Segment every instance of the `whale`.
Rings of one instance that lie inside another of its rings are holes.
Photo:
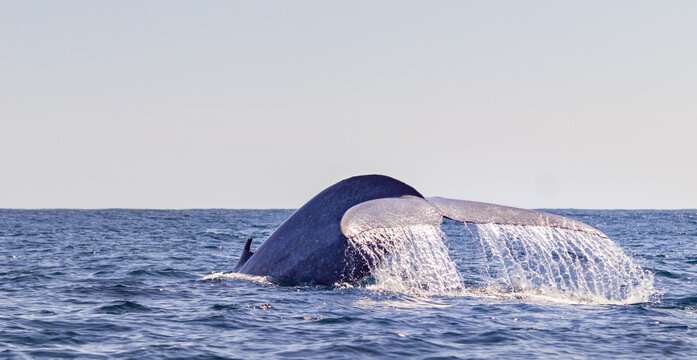
[[[320,192],[298,209],[286,220],[252,253],[251,248],[252,238],[248,239],[233,272],[267,277],[279,284],[308,284],[329,285],[357,281],[370,274],[371,258],[362,254],[360,249],[350,246],[349,239],[372,229],[385,229],[415,225],[430,225],[439,226],[444,218],[464,223],[554,227],[583,232],[606,238],[605,234],[585,223],[562,216],[539,211],[473,201],[452,199],[440,197],[425,197],[410,185],[388,176],[373,174],[352,177],[339,181]]]

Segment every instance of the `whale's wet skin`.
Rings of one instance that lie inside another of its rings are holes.
[[[601,231],[581,221],[551,213],[486,203],[437,197],[426,198],[415,189],[399,180],[383,175],[363,175],[345,179],[323,190],[294,213],[260,245],[256,252],[251,251],[252,238],[248,239],[234,269],[235,273],[264,276],[273,283],[289,285],[314,284],[334,285],[374,279],[377,289],[422,295],[456,295],[466,288],[444,242],[447,238],[440,228],[445,219],[476,227],[480,243],[470,242],[464,251],[482,255],[467,263],[474,266],[473,273],[485,274],[487,286],[499,288],[505,293],[535,291],[548,296],[602,304],[609,303],[622,304],[648,301],[656,292],[653,287],[653,275],[639,266]]]
[[[438,228],[418,227],[385,231],[399,246],[384,262],[376,263],[372,275],[350,284],[281,286],[262,276],[231,273],[248,237],[264,240],[293,212],[285,210],[192,210],[178,211],[100,210],[91,211],[51,210],[36,211],[0,210],[0,358],[146,358],[179,357],[183,358],[316,357],[324,358],[397,357],[530,358],[561,356],[573,358],[602,357],[688,358],[697,356],[697,211],[549,210],[554,213],[582,221],[605,233],[626,258],[608,244],[603,252],[585,245],[582,239],[564,238],[544,249],[525,242],[518,230],[535,233],[538,229],[509,229],[504,226],[464,224],[447,220]],[[616,266],[607,277],[587,276],[609,265]]]
[[[547,278],[554,282],[578,282],[582,277],[577,274],[569,274],[569,266],[576,272],[583,271],[577,260],[588,247],[600,246],[604,250],[622,253],[601,231],[581,221],[550,213],[479,202],[438,197],[425,197],[414,188],[389,176],[373,174],[351,177],[335,183],[314,196],[295,212],[264,241],[255,252],[250,251],[252,238],[248,239],[234,269],[236,273],[268,277],[276,283],[290,285],[351,283],[382,272],[383,263],[395,270],[392,265],[403,266],[402,258],[416,258],[408,268],[396,269],[399,273],[418,272],[414,265],[432,260],[433,256],[425,246],[435,249],[443,237],[437,229],[445,219],[476,225],[485,231],[495,225],[505,230],[497,234],[490,232],[488,237],[507,239],[506,232],[512,231],[510,240],[517,242],[531,238],[530,245],[522,251],[527,255],[535,247],[552,251],[559,257],[567,258],[573,255],[575,264],[567,262],[553,274],[546,270]],[[593,257],[585,257],[592,260],[588,265],[599,270],[589,277],[595,287],[590,295],[596,295],[597,276],[604,276],[606,264],[614,268],[625,266],[602,261],[597,265]],[[527,258],[521,258],[516,249],[504,249],[511,255],[506,258],[514,261],[518,271],[528,266]],[[549,253],[547,260],[556,261]],[[417,287],[434,288],[426,284]],[[448,263],[445,256],[440,263]],[[629,283],[631,293],[635,286]],[[505,258],[496,251],[500,260]],[[536,275],[546,276],[537,270]],[[415,278],[411,273],[405,277]]]

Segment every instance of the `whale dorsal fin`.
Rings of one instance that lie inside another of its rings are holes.
[[[236,266],[235,267],[234,271],[238,271],[247,261],[254,253],[250,251],[251,245],[253,238],[249,237],[245,245],[239,260]]]

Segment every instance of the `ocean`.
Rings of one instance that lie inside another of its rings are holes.
[[[582,221],[606,233],[612,242],[603,247],[577,245],[564,251],[546,251],[541,244],[526,245],[522,238],[504,242],[493,239],[500,228],[443,222],[443,236],[428,237],[429,259],[422,258],[420,250],[401,249],[392,261],[409,267],[383,269],[372,276],[352,284],[280,286],[265,278],[231,273],[248,237],[254,237],[253,251],[293,210],[125,210],[20,210],[0,209],[0,359],[62,358],[180,358],[185,359],[310,358],[355,359],[359,358],[504,359],[551,358],[697,358],[697,210],[598,210],[550,209],[546,211]],[[578,265],[593,263],[595,256],[604,260],[592,269]],[[553,271],[556,266],[572,277],[563,278]]]

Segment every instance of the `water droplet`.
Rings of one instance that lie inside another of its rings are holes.
[[[383,290],[421,295],[454,295],[463,288],[461,277],[448,253],[448,249],[444,244],[445,235],[437,226],[429,225],[419,225],[396,228],[381,228],[364,231],[349,239],[349,244],[363,256],[371,268],[371,273],[376,282],[373,286],[379,290]]]

